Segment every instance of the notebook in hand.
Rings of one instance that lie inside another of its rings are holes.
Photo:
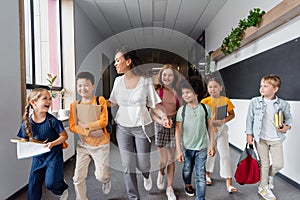
[[[224,105],[216,107],[216,118],[214,119],[219,120],[223,120],[227,115],[227,105]]]

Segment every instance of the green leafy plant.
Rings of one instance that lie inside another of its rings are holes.
[[[54,74],[47,73],[47,76],[48,86],[50,90],[49,89],[52,98],[56,98],[58,94],[60,98],[63,99],[66,93],[66,89],[64,88],[63,88],[58,92],[54,92],[53,89],[54,84],[57,78],[57,75],[52,75]]]
[[[47,73],[48,88],[49,86],[50,90],[49,89],[52,98],[56,98],[57,95],[58,94],[53,91],[53,86],[56,80],[57,76],[58,75],[54,75],[50,73]]]
[[[228,54],[232,53],[235,49],[240,47],[241,46],[241,42],[245,33],[245,30],[250,27],[258,27],[262,19],[262,17],[265,13],[265,11],[262,11],[258,8],[253,8],[255,9],[251,10],[247,18],[247,20],[245,19],[240,20],[238,26],[239,27],[234,28],[228,36],[222,41],[221,50],[224,54]]]

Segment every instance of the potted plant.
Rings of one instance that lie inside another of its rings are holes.
[[[51,97],[54,98],[59,97],[60,103],[60,109],[57,111],[53,111],[51,105],[51,113],[59,117],[64,118],[68,117],[69,113],[69,110],[66,110],[64,107],[64,97],[66,93],[66,92],[65,88],[63,88],[59,91],[53,91],[54,84],[57,78],[57,75],[54,75],[50,73],[47,73],[47,78],[49,90]]]

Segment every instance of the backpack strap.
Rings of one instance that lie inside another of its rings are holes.
[[[182,113],[181,112],[182,120],[182,128],[183,130],[183,125],[185,116],[186,106],[186,102],[183,106]]]
[[[99,101],[100,97],[101,96],[97,96],[96,99],[97,106],[98,105],[100,105],[100,99]]]
[[[205,119],[206,127],[208,130],[208,122],[207,124],[208,112],[206,106],[202,103],[200,103],[202,106],[205,112]],[[182,117],[182,127],[183,129],[184,117],[185,119],[186,104],[184,104],[183,107],[181,115]]]
[[[180,106],[180,101],[179,97],[176,96],[176,110],[178,110]]]
[[[100,97],[101,96],[97,96],[96,99],[97,106],[98,105],[100,105],[100,99],[99,101]],[[82,99],[78,100],[78,104],[82,103],[81,102],[81,100]]]
[[[162,101],[163,95],[163,89],[162,86],[159,90],[159,96],[161,99]]]
[[[208,112],[206,106],[202,103],[200,103],[202,106],[205,112],[205,117],[206,127],[208,131],[208,124],[207,120],[208,116]]]

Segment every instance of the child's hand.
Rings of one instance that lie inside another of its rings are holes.
[[[215,149],[214,145],[213,147],[210,147],[208,152],[209,156],[214,157],[216,152]]]
[[[290,126],[289,125],[285,125],[285,123],[281,129],[277,129],[277,132],[284,133],[286,133],[290,128]]]
[[[56,146],[52,143],[54,142],[49,142],[44,146],[47,147],[50,149],[52,149],[53,146]]]
[[[173,123],[171,119],[167,118],[163,120],[163,126],[166,128],[171,128],[172,127],[172,123]]]
[[[94,137],[100,137],[104,135],[104,133],[102,129],[98,129],[100,130],[94,130],[89,132],[89,136]]]
[[[88,129],[89,128],[88,123],[84,123],[80,121],[78,121],[78,125],[84,127],[82,128]]]
[[[177,161],[181,163],[184,162],[184,158],[183,154],[181,150],[177,150]]]
[[[245,139],[247,139],[247,143],[250,145],[253,145],[253,135],[249,134],[247,134],[247,138]]]
[[[222,126],[225,122],[225,119],[221,120],[212,120],[212,122],[213,126],[218,127]]]

